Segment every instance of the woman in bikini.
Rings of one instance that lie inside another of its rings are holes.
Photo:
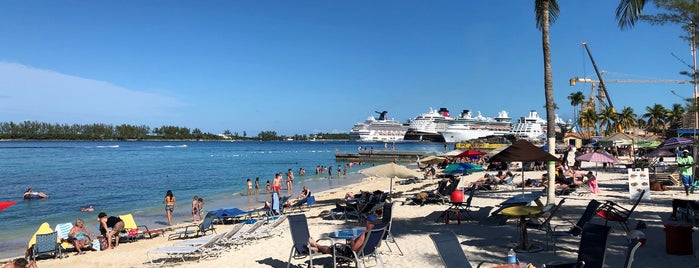
[[[192,222],[196,224],[197,222],[197,217],[199,214],[199,208],[198,201],[199,199],[197,195],[193,196],[193,199],[191,207],[191,211],[193,219],[193,221]]]
[[[175,208],[176,204],[176,199],[171,190],[168,190],[165,197],[163,202],[165,205],[165,210],[167,215],[168,221],[168,225],[172,225],[172,214]]]

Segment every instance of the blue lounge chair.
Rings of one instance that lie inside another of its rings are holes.
[[[47,254],[53,254],[54,258],[62,258],[62,250],[59,243],[57,243],[57,232],[53,232],[45,234],[36,234],[36,243],[33,245],[31,253],[31,259],[35,261],[37,257]]]
[[[201,223],[195,226],[187,226],[184,231],[180,231],[170,235],[167,240],[176,239],[181,239],[185,238],[196,237],[204,235],[208,232],[216,233],[215,228],[212,223],[216,217],[217,213],[216,211],[208,211]]]

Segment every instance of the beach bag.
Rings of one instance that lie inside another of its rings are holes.
[[[97,239],[99,240],[100,244],[100,249],[108,249],[109,247],[108,240],[103,236],[98,236]]]

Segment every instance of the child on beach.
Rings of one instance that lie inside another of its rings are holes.
[[[191,207],[191,211],[193,219],[193,221],[192,222],[196,224],[197,220],[197,215],[199,215],[199,206],[198,201],[199,199],[197,195],[193,196],[193,199]]]

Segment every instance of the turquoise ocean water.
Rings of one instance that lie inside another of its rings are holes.
[[[384,148],[384,143],[360,143],[340,141],[314,142],[79,142],[64,142],[4,141],[0,144],[0,184],[0,201],[18,201],[16,205],[0,212],[0,258],[23,255],[29,238],[42,222],[48,222],[53,228],[58,223],[73,222],[77,217],[86,220],[89,232],[97,232],[96,217],[101,210],[111,215],[133,213],[138,224],[145,224],[152,228],[166,227],[166,221],[162,200],[166,191],[171,188],[177,198],[178,206],[174,214],[174,224],[191,220],[190,208],[193,195],[197,195],[205,199],[205,209],[211,210],[226,207],[237,207],[245,209],[262,207],[265,199],[264,190],[266,181],[271,180],[276,172],[285,173],[289,168],[295,171],[294,195],[298,194],[304,184],[316,192],[356,182],[361,176],[357,172],[361,167],[351,169],[346,177],[328,180],[325,174],[315,175],[315,166],[344,165],[335,161],[334,152],[355,152],[359,146],[373,146],[377,151]],[[443,143],[398,143],[395,150],[412,150],[432,152],[444,151]],[[248,197],[246,193],[246,181],[248,177],[254,181],[256,176],[260,178],[261,195]],[[29,187],[49,194],[51,198],[40,200],[22,200],[21,196]],[[95,212],[81,212],[80,208],[90,204],[95,207]],[[299,168],[306,168],[306,176],[301,177],[298,173]]]

